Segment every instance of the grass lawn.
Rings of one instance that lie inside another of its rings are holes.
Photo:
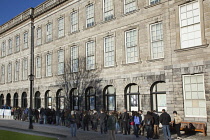
[[[1,130],[0,131],[0,140],[56,140],[56,138],[51,138],[40,136],[39,136],[24,134],[16,132]]]

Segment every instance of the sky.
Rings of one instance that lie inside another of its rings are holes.
[[[35,7],[45,1],[47,0],[0,0],[0,25],[1,25],[5,23],[13,18],[24,11],[30,8],[31,7]]]

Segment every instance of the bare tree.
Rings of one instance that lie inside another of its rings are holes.
[[[92,87],[97,91],[101,90],[100,89],[100,85],[101,79],[99,78],[100,70],[97,66],[93,66],[96,68],[88,70],[87,71],[86,62],[86,58],[84,57],[79,57],[75,62],[68,60],[65,62],[64,69],[64,74],[58,76],[57,83],[60,87],[65,95],[65,107],[71,109],[73,108],[72,104],[74,101],[73,97],[72,99],[72,94],[76,94],[78,98],[78,106],[81,108],[79,109],[84,109],[84,103],[85,91],[88,87]]]

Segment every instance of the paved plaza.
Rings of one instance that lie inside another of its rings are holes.
[[[77,132],[77,136],[76,138],[72,138],[70,132],[70,128],[63,126],[48,125],[39,124],[35,123],[33,124],[34,128],[33,130],[29,130],[28,127],[29,123],[27,122],[11,120],[6,120],[0,119],[0,129],[5,130],[13,131],[18,132],[29,134],[44,136],[58,138],[56,139],[63,140],[108,140],[108,134],[103,134],[102,136],[99,132],[95,132],[91,130],[89,131],[84,131],[80,129]],[[210,136],[208,136],[204,137],[202,134],[190,135],[192,136],[184,135],[183,133],[183,140],[210,140]],[[134,140],[138,139],[141,140],[146,140],[146,138],[142,136],[138,138],[137,138],[133,135],[127,135],[117,134],[116,136],[117,140]],[[175,140],[176,135],[174,133],[171,138]],[[163,140],[163,135],[161,130],[161,133],[160,140]]]

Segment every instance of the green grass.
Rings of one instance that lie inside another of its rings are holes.
[[[0,131],[0,140],[56,140],[56,138],[52,138],[40,136],[30,135],[16,132],[1,130]]]

